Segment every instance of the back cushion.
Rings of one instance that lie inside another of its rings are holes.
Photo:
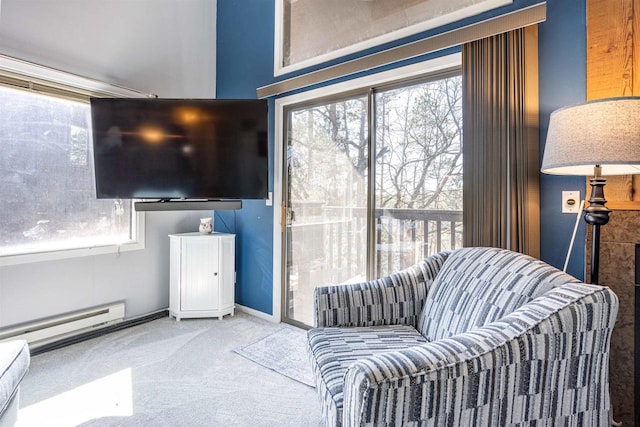
[[[543,262],[522,254],[496,248],[481,248],[475,247],[459,249],[450,255],[437,276],[430,290],[418,323],[418,330],[430,341],[437,340],[459,334],[499,319],[535,298],[558,286],[578,280]]]

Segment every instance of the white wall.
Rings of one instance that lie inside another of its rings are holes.
[[[215,0],[1,0],[0,5],[0,53],[47,66],[166,97],[215,98]],[[0,267],[0,327],[119,300],[126,300],[126,317],[139,316],[168,306],[168,234],[197,230],[200,216],[210,216],[211,212],[154,212],[146,214],[146,250],[70,259]]]

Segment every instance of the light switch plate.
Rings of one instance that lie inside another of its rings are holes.
[[[576,213],[579,211],[580,203],[580,191],[562,191],[562,213]]]

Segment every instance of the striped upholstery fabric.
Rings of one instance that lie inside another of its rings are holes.
[[[436,340],[421,339],[411,326],[384,326],[349,328],[320,328],[309,331],[309,350],[327,425],[364,426],[596,426],[609,425],[609,343],[618,308],[618,298],[606,287],[583,284],[532,258],[506,251],[485,248],[476,250],[464,249],[452,252],[438,274],[451,273],[449,286],[456,287],[465,277],[463,272],[476,271],[470,276],[485,277],[485,270],[491,270],[494,278],[505,290],[489,288],[487,292],[514,309],[497,315],[494,310],[484,308],[490,299],[461,306],[472,321],[460,321],[445,310],[442,319],[448,322],[439,332],[433,323],[438,319],[432,316],[426,325],[427,332],[435,331]],[[481,298],[483,292],[451,293],[459,298]],[[526,291],[524,283],[541,287],[541,291]],[[447,282],[436,280],[430,293]],[[463,264],[486,264],[485,269]],[[495,254],[501,254],[505,262],[501,264]],[[466,324],[469,330],[459,330]]]
[[[318,328],[308,331],[308,350],[310,355],[316,383],[323,384],[317,388],[322,395],[322,401],[329,403],[323,407],[325,419],[341,420],[342,416],[343,388],[344,375],[353,362],[370,355],[393,350],[398,350],[425,343],[426,339],[413,327],[404,325],[340,328]]]
[[[501,318],[526,303],[554,288],[566,283],[576,283],[576,279],[543,262],[522,254],[496,248],[462,248],[450,256],[435,281],[427,299],[417,327],[429,341],[450,337]]]
[[[315,306],[315,325],[321,327],[338,326],[368,326],[388,324],[403,324],[415,326],[424,304],[428,290],[450,252],[443,252],[427,258],[413,266],[399,272],[380,279],[358,284],[320,287],[315,290],[314,302]]]

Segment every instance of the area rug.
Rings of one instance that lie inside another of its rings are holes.
[[[309,360],[306,350],[306,331],[290,326],[283,326],[274,332],[242,348],[235,349],[234,352],[252,361],[281,374],[311,387],[314,387],[314,382]]]

